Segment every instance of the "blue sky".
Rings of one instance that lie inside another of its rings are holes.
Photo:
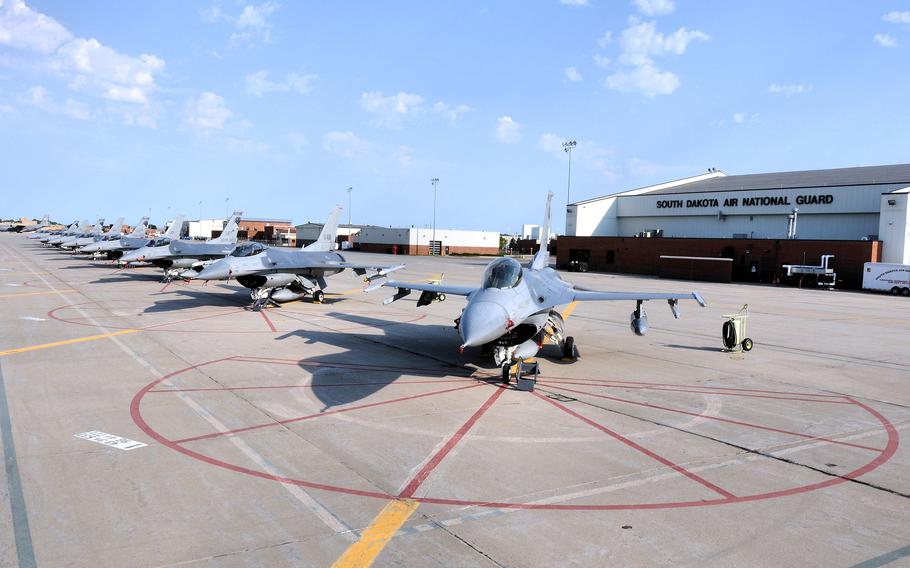
[[[252,216],[321,221],[336,202],[347,208],[346,187],[353,186],[353,222],[400,226],[430,224],[433,204],[431,178],[439,177],[438,226],[517,232],[522,223],[539,223],[546,191],[554,190],[556,226],[562,228],[568,164],[560,142],[578,140],[572,163],[572,201],[701,173],[713,166],[732,174],[908,162],[910,115],[910,1],[827,2],[650,0],[568,0],[481,2],[152,2],[0,0],[0,217],[51,213],[56,219],[125,215],[130,223],[150,210],[155,222],[176,211],[208,217],[224,215],[226,205]]]

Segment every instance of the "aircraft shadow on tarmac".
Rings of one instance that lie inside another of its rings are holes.
[[[172,297],[160,300],[155,300],[154,304],[142,311],[145,313],[159,313],[184,310],[202,307],[246,307],[250,302],[249,295],[246,291],[229,288],[227,289],[234,294],[213,293],[205,290],[186,289],[176,286],[172,289],[151,294],[151,296],[158,296],[165,295],[170,296],[177,295],[177,298]]]
[[[701,351],[716,352],[723,350],[719,347],[695,346],[688,345],[667,344],[662,344],[663,347],[678,349],[683,349]]]
[[[274,338],[280,341],[296,337],[303,338],[308,345],[325,344],[343,351],[301,359],[297,364],[312,375],[312,391],[326,409],[359,401],[368,397],[391,385],[404,375],[427,381],[470,377],[476,368],[460,364],[457,360],[457,350],[453,348],[456,357],[449,361],[413,350],[402,341],[389,342],[382,339],[392,337],[387,328],[405,326],[378,319],[350,314],[330,313],[333,318],[373,328],[383,328],[386,333],[382,335],[359,333],[349,330],[295,330]],[[449,340],[439,345],[440,351],[446,351],[459,341],[451,336],[452,330],[440,325],[420,325],[420,335],[425,338],[449,336]],[[452,385],[440,381],[440,385]],[[415,335],[413,328],[410,335]]]

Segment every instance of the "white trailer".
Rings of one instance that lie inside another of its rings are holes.
[[[910,265],[887,263],[865,263],[863,277],[863,289],[866,290],[889,292],[893,295],[897,295],[910,296]]]

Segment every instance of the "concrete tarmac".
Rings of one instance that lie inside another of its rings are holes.
[[[249,293],[236,283],[161,283],[158,268],[126,269],[74,256],[13,234],[0,234],[0,416],[4,468],[0,473],[0,566],[793,566],[910,566],[910,451],[902,441],[910,428],[910,299],[869,293],[702,283],[602,274],[563,274],[564,279],[588,288],[618,291],[700,291],[709,307],[683,301],[678,321],[663,302],[646,303],[652,330],[640,338],[629,330],[630,302],[587,302],[572,306],[566,325],[582,353],[577,363],[562,362],[554,345],[541,351],[541,376],[533,393],[499,386],[499,370],[476,349],[460,354],[454,322],[465,302],[457,296],[417,309],[417,293],[387,306],[388,288],[364,295],[360,278],[349,272],[330,277],[326,303],[295,302],[259,313],[248,311]],[[408,265],[395,279],[478,285],[487,259],[407,257],[350,253],[350,260]],[[756,344],[749,354],[721,351],[721,324],[748,302],[747,334]]]

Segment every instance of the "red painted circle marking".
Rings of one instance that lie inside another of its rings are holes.
[[[549,504],[504,502],[426,497],[415,498],[421,502],[436,504],[514,509],[545,510],[642,510],[698,507],[740,503],[784,497],[808,492],[837,485],[866,474],[876,469],[893,457],[899,445],[899,435],[894,425],[874,409],[852,398],[845,397],[854,405],[859,407],[879,421],[888,437],[887,445],[876,457],[864,465],[840,477],[836,477],[817,483],[765,493],[703,500],[628,504]],[[141,403],[147,393],[166,380],[204,366],[226,362],[236,362],[231,358],[223,358],[180,369],[148,384],[133,396],[130,409],[133,420],[140,429],[153,439],[171,449],[208,464],[255,477],[308,488],[377,499],[392,500],[399,497],[389,494],[321,483],[275,475],[227,462],[187,448],[161,435],[146,421],[141,410]],[[270,364],[269,360],[257,360],[263,364]],[[755,389],[749,392],[763,392]]]

